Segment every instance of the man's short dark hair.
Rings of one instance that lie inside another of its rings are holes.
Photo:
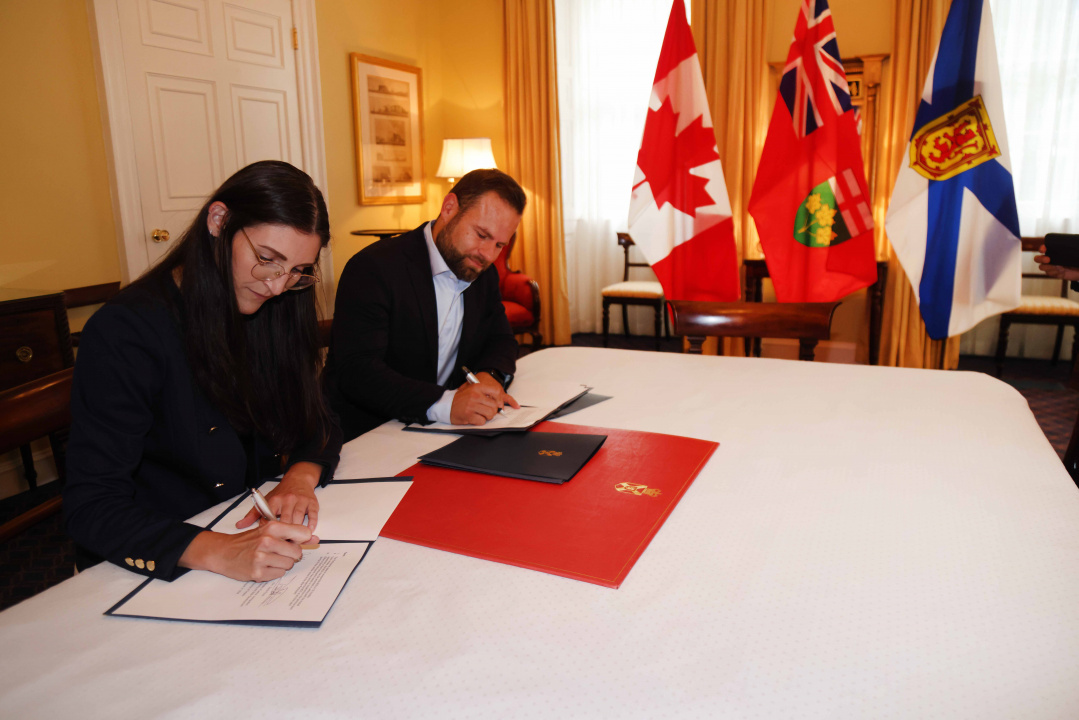
[[[526,196],[519,184],[509,175],[497,169],[478,169],[470,172],[463,176],[453,187],[450,192],[457,197],[459,211],[463,213],[483,195],[489,192],[495,192],[499,197],[516,210],[518,215],[522,215],[526,204]]]

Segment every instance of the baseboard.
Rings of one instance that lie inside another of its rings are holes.
[[[30,490],[24,474],[20,452],[16,450],[0,456],[0,500]],[[38,486],[44,485],[57,479],[57,474],[48,439],[42,439],[31,444],[34,466],[37,471],[37,482]]]
[[[856,343],[839,341],[820,341],[815,348],[814,361],[823,362],[856,364]],[[799,341],[795,339],[765,338],[761,340],[761,357],[797,360],[799,355]]]

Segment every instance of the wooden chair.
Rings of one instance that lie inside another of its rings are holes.
[[[869,362],[873,365],[878,365],[883,313],[883,301],[888,275],[888,263],[880,260],[877,264],[877,281],[867,289],[870,305],[869,332]],[[744,273],[744,299],[749,302],[762,302],[762,291],[763,279],[770,277],[765,259],[747,259],[743,261]],[[759,338],[746,338],[746,355],[760,356],[761,347]]]
[[[630,268],[650,267],[648,262],[630,262],[630,249],[635,243],[628,233],[618,232],[617,241],[624,251],[624,266],[623,281],[603,288],[601,292],[603,307],[603,346],[608,348],[610,305],[615,304],[622,306],[623,327],[625,335],[631,336],[628,318],[628,306],[650,306],[654,308],[655,316],[655,345],[657,352],[660,348],[662,315],[662,330],[666,332],[666,337],[670,336],[668,320],[664,308],[664,298],[662,286],[658,281],[629,281]]]
[[[1055,365],[1059,358],[1065,328],[1070,326],[1076,329],[1072,344],[1073,365],[1079,358],[1079,303],[1068,298],[1068,281],[1051,278],[1040,272],[1022,274],[1022,278],[1027,278],[1060,283],[1059,295],[1021,295],[1021,306],[1014,310],[1001,314],[996,356],[997,377],[1001,377],[1007,349],[1009,331],[1012,324],[1045,324],[1057,326],[1052,362]],[[1045,240],[1041,237],[1021,237],[1023,252],[1035,253]]]
[[[519,271],[511,270],[508,266],[508,259],[517,239],[516,233],[508,245],[504,247],[494,263],[499,275],[499,288],[504,308],[514,335],[527,334],[531,337],[531,350],[541,348],[543,339],[539,329],[541,307],[538,283],[533,279]]]
[[[60,481],[65,478],[65,452],[66,430],[71,423],[70,402],[73,368],[67,368],[0,393],[0,452],[7,452],[49,435]],[[58,511],[61,506],[61,497],[55,497],[0,526],[0,543],[5,541]]]
[[[821,303],[788,303],[669,301],[672,310],[675,335],[685,335],[690,342],[689,353],[700,354],[705,336],[756,338],[794,338],[800,341],[799,360],[813,361],[817,341],[829,339],[831,321],[839,302]]]

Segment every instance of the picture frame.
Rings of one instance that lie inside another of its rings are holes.
[[[359,204],[366,205],[422,203],[426,196],[422,123],[422,72],[421,68],[359,53],[350,53]]]

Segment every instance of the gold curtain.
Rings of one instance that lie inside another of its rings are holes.
[[[875,222],[880,229],[884,227],[887,204],[899,170],[906,161],[907,148],[915,114],[934,53],[952,0],[896,0],[894,19],[894,40],[890,74],[882,104],[880,142],[878,146],[877,186],[884,189],[874,207]],[[883,318],[880,357],[880,364],[916,368],[940,368],[942,347],[945,354],[944,367],[950,369],[957,367],[959,354],[959,336],[944,341],[933,341],[927,335],[910,282],[882,233],[879,237],[878,256],[888,258],[888,276]]]
[[[748,203],[769,123],[768,73],[767,52],[773,3],[768,0],[692,0],[691,25],[700,61],[734,221],[735,238],[739,260],[762,257],[756,228],[748,212]],[[742,354],[741,339],[726,339],[723,354]]]
[[[568,290],[563,232],[556,60],[554,0],[504,0],[504,46],[507,170],[524,188],[528,199],[510,264],[538,281],[541,297],[540,330],[548,344],[566,345],[571,343]]]

